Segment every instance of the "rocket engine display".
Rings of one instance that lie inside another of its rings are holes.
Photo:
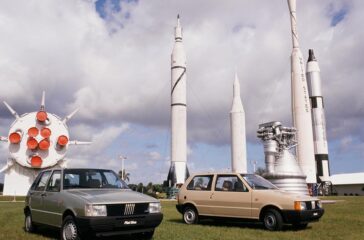
[[[235,80],[233,86],[233,99],[232,108],[230,112],[231,139],[231,158],[232,164],[231,168],[233,172],[240,173],[247,173],[246,143],[245,118],[245,113],[241,99],[240,92],[240,87],[239,80],[237,74],[235,74]]]
[[[330,173],[329,166],[328,147],[326,133],[326,125],[324,108],[324,104],[322,95],[322,91],[320,73],[320,69],[317,61],[315,57],[312,48],[309,51],[309,56],[307,66],[307,71],[306,71],[309,90],[309,94],[311,102],[312,110],[312,123],[314,139],[315,155],[316,164],[317,170],[317,182],[322,183],[328,182],[331,180],[329,179]]]
[[[260,124],[257,133],[257,137],[263,141],[266,167],[266,171],[262,176],[274,184],[279,188],[288,191],[308,195],[308,189],[305,181],[306,177],[302,172],[300,167],[297,162],[295,156],[289,151],[297,145],[295,139],[296,129],[292,127],[285,127],[279,122],[267,122],[269,123]]]
[[[311,184],[316,182],[316,167],[314,155],[313,133],[311,123],[311,109],[309,99],[307,82],[303,57],[299,45],[296,27],[296,0],[288,0],[290,15],[292,34],[292,43],[293,47],[291,57],[291,82],[292,114],[294,127],[297,129],[296,139],[298,144],[296,149],[298,161],[305,175],[307,176],[306,181]]]
[[[0,137],[2,141],[8,142],[9,154],[10,155],[7,164],[0,171],[5,173],[4,184],[4,195],[14,195],[25,196],[31,184],[41,169],[56,167],[66,167],[66,161],[64,160],[69,144],[89,144],[89,142],[69,141],[69,133],[67,123],[77,111],[75,111],[63,119],[52,113],[46,112],[45,107],[45,92],[43,92],[40,110],[37,112],[26,113],[20,116],[10,105],[5,102],[4,103],[15,119],[10,128],[8,137]]]
[[[175,42],[171,57],[171,164],[167,179],[169,187],[173,187],[179,184],[183,184],[189,175],[187,167],[187,121],[186,88],[186,57],[182,40],[182,28],[180,24],[180,19],[178,14],[177,19],[177,25],[175,28]]]

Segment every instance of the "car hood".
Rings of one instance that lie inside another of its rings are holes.
[[[283,197],[294,200],[295,201],[308,201],[317,200],[319,199],[306,195],[305,195],[298,193],[290,192],[279,189],[275,190],[263,190],[268,192],[272,195],[271,196],[279,197]]]
[[[111,204],[115,203],[146,202],[160,202],[156,199],[151,197],[144,194],[127,189],[72,189],[67,191],[68,193],[84,199],[90,203],[95,204]]]

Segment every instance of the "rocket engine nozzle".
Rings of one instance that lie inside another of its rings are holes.
[[[36,115],[36,119],[40,122],[44,122],[46,121],[48,116],[47,113],[47,112],[40,110],[42,111],[38,111]]]
[[[36,137],[39,133],[39,132],[38,128],[34,127],[32,127],[28,129],[28,135],[31,137]]]
[[[22,137],[22,135],[23,135],[21,130],[16,130],[18,131],[12,132],[9,136],[9,140],[11,144],[17,144],[21,141]]]
[[[69,141],[67,136],[63,135],[62,135],[58,137],[57,144],[62,147],[67,145],[68,141]]]
[[[41,150],[45,150],[49,149],[50,145],[50,143],[49,139],[46,138],[42,140],[39,142],[39,149]]]
[[[27,141],[27,146],[29,149],[34,150],[38,147],[38,142],[35,138],[31,137],[29,137]]]
[[[42,128],[40,132],[41,136],[45,138],[49,138],[51,135],[51,130],[49,128],[45,127],[46,128]]]
[[[32,156],[30,160],[30,165],[33,167],[37,168],[41,167],[43,161],[41,157],[37,156]]]

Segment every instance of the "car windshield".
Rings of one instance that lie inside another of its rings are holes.
[[[258,190],[274,189],[278,189],[278,188],[267,180],[260,176],[252,174],[248,174],[246,175],[242,175],[242,176],[247,182],[251,188]]]
[[[87,169],[65,169],[63,179],[63,189],[82,188],[100,188],[109,189],[111,188],[116,189],[128,189],[127,185],[124,181],[120,180],[118,176],[111,170]]]

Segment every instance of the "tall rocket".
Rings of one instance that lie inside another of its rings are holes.
[[[186,109],[187,111],[186,98],[186,58],[182,40],[182,29],[180,23],[179,14],[177,17],[177,25],[175,28],[175,42],[171,57],[171,164],[167,180],[170,186],[175,186],[179,184],[183,184],[189,175],[186,162],[187,162],[187,116]]]
[[[230,112],[231,139],[231,155],[232,171],[238,173],[247,173],[246,145],[245,120],[245,112],[242,103],[240,93],[240,87],[239,80],[237,74],[235,74],[235,80],[233,86],[233,99],[232,108]]]
[[[317,182],[324,182],[329,181],[330,171],[329,173],[329,168],[328,147],[326,133],[326,125],[324,107],[321,84],[320,69],[317,61],[314,55],[314,52],[311,48],[309,51],[309,57],[307,65],[307,69],[306,73],[307,77],[309,93],[312,109],[312,122],[314,139],[315,155],[317,175]]]
[[[314,154],[313,135],[311,120],[311,112],[305,70],[304,61],[299,46],[298,37],[296,27],[296,0],[288,0],[290,15],[292,35],[292,40],[293,48],[291,56],[291,86],[292,108],[293,123],[297,131],[296,139],[298,143],[296,150],[299,164],[302,170],[307,177],[306,180],[307,183],[316,183],[316,170]]]

